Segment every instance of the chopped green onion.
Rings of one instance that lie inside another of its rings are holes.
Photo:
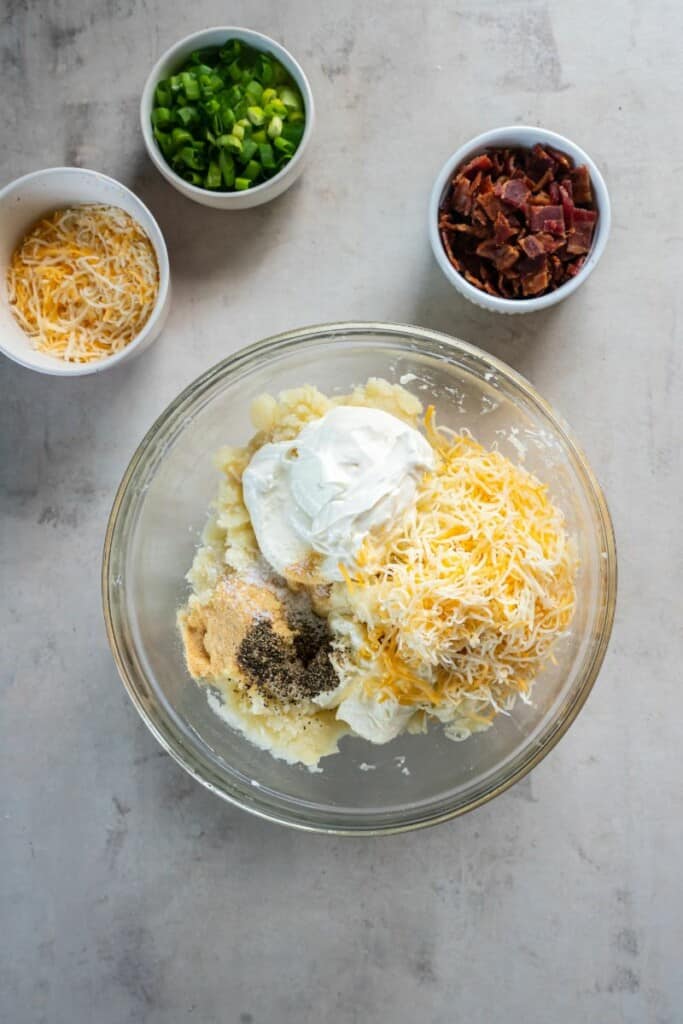
[[[190,106],[177,107],[176,114],[182,125],[185,127],[190,124],[199,122],[199,113],[196,107]]]
[[[170,109],[161,106],[155,108],[152,112],[152,123],[154,127],[162,128],[173,123],[173,115]]]
[[[190,72],[181,72],[180,77],[183,90],[188,100],[197,100],[200,96],[200,91],[197,79],[194,73]]]
[[[246,85],[245,92],[249,100],[255,105],[259,105],[261,101],[263,93],[263,87],[259,82],[253,79]]]
[[[273,148],[269,143],[264,143],[259,146],[259,154],[262,167],[267,170],[274,169],[276,165]]]
[[[210,189],[217,189],[221,187],[222,179],[220,167],[217,163],[211,161],[206,175],[205,182],[206,187]]]
[[[263,125],[265,118],[264,112],[262,108],[258,106],[252,106],[247,108],[247,116],[251,124],[257,127]]]
[[[221,135],[216,141],[218,147],[227,149],[229,152],[237,154],[242,151],[242,142],[235,134],[230,134],[226,135]]]
[[[171,133],[173,145],[177,148],[188,143],[192,143],[195,141],[191,133],[185,129],[181,128],[174,128]]]
[[[203,170],[206,164],[202,154],[197,150],[188,146],[180,149],[176,154],[174,159],[178,162],[193,170]]]
[[[230,188],[234,185],[235,179],[235,166],[233,157],[225,150],[221,150],[219,157],[219,166],[221,171],[223,182],[226,188]]]
[[[185,181],[210,190],[244,191],[258,181],[274,177],[291,157],[303,138],[306,118],[303,100],[299,89],[283,65],[271,54],[255,50],[240,40],[228,39],[223,46],[193,51],[175,73],[157,82],[150,120],[155,141],[164,158]]]
[[[302,103],[300,95],[288,86],[283,86],[279,91],[279,98],[286,109],[290,109],[294,111],[301,111]]]
[[[169,107],[172,102],[172,91],[170,83],[168,80],[163,80],[156,85],[154,101],[156,107]]]
[[[243,176],[253,182],[261,173],[261,165],[256,161],[250,159],[243,171]]]
[[[283,124],[282,119],[276,115],[271,118],[267,130],[268,138],[275,139],[282,133]]]
[[[274,147],[287,156],[291,156],[294,151],[294,147],[293,143],[281,137],[276,137],[273,142]]]
[[[254,155],[258,149],[258,144],[252,140],[254,139],[245,139],[242,144],[242,149],[240,155],[240,161],[243,163],[247,163]]]

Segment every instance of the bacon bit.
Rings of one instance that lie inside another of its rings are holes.
[[[515,299],[536,296],[559,287],[579,272],[591,247],[598,215],[594,204],[589,173],[585,166],[575,168],[569,156],[555,149],[537,144],[530,150],[506,148],[492,149],[473,158],[455,172],[440,208],[439,231],[449,262],[474,286],[490,294]]]
[[[480,191],[477,201],[478,205],[482,208],[487,216],[491,221],[495,221],[497,217],[503,210],[503,205],[500,199],[496,197],[493,191],[484,193]]]
[[[508,269],[519,259],[519,250],[510,245],[499,245],[493,240],[488,240],[478,245],[475,253],[483,258],[490,259],[498,271],[504,271]]]
[[[476,157],[463,167],[460,174],[466,177],[474,177],[477,172],[489,171],[494,167],[491,158],[485,153]]]
[[[585,256],[579,259],[574,261],[566,266],[566,272],[570,277],[574,277],[580,270],[583,266],[585,262]]]
[[[501,212],[499,212],[496,218],[494,226],[494,240],[498,245],[503,244],[519,232],[520,227],[516,220],[512,221]]]
[[[571,170],[571,179],[573,186],[573,199],[575,204],[589,206],[593,205],[593,200],[591,184],[588,169],[584,164]]]
[[[519,244],[526,256],[531,259],[534,259],[545,254],[545,249],[540,241],[538,236],[534,235],[529,235],[520,239]]]
[[[564,234],[565,228],[563,211],[561,206],[548,205],[541,207],[532,207],[529,212],[529,227],[532,232],[538,232],[547,231],[559,235]]]
[[[513,178],[505,182],[497,184],[494,189],[496,195],[505,202],[518,209],[524,209],[529,201],[530,191],[523,181],[519,179]]]
[[[569,232],[567,240],[567,253],[574,255],[584,254],[589,251],[592,238],[593,225],[588,222],[578,222]]]

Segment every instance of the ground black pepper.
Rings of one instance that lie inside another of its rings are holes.
[[[288,623],[293,635],[289,640],[276,633],[267,617],[256,619],[249,628],[238,648],[237,661],[252,683],[267,697],[286,702],[296,702],[312,698],[320,693],[334,689],[339,682],[330,658],[332,651],[332,636],[324,619],[311,613],[293,613],[288,616]]]

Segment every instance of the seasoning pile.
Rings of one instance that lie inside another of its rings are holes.
[[[450,263],[473,286],[492,295],[510,299],[526,299],[554,291],[579,272],[590,250],[598,217],[588,169],[584,164],[576,167],[569,155],[550,147],[537,144],[530,148],[490,148],[457,169],[444,195],[439,212],[439,234]]]

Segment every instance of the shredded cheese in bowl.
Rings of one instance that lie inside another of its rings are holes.
[[[470,731],[487,726],[499,711],[509,709],[517,697],[526,698],[537,674],[552,656],[553,644],[567,631],[574,611],[577,558],[560,510],[551,502],[545,485],[497,451],[485,449],[465,432],[458,434],[435,428],[431,408],[425,418],[425,430],[440,459],[436,471],[425,477],[415,505],[382,537],[369,536],[361,549],[356,570],[347,576],[345,601],[348,613],[364,624],[367,637],[355,667],[367,690],[438,714],[444,721],[466,720]]]
[[[138,223],[125,211],[117,207],[87,204],[55,211],[34,225],[14,252],[6,275],[10,308],[19,324],[39,350],[72,363],[91,363],[121,351],[139,334],[152,313],[159,290],[159,270],[153,245]]]

